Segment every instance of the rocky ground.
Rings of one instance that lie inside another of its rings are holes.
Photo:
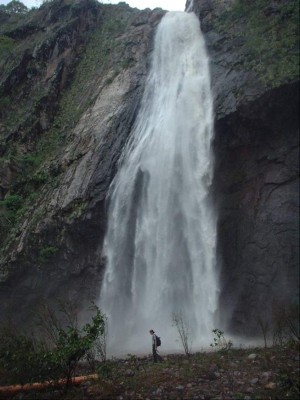
[[[44,399],[87,400],[114,399],[118,400],[161,399],[226,400],[236,399],[251,400],[299,399],[299,346],[284,347],[241,349],[232,349],[228,351],[201,352],[190,355],[166,355],[163,362],[154,364],[150,356],[141,358],[131,355],[123,360],[113,360],[102,363],[98,366],[98,379],[83,384],[70,390],[66,395],[58,391],[33,393],[20,393],[12,397],[5,397],[5,399]]]

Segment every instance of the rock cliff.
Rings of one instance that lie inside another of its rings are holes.
[[[294,2],[253,2],[201,0],[194,0],[192,8],[199,17],[204,32],[211,61],[212,84],[215,96],[216,128],[214,148],[216,161],[215,180],[215,196],[219,214],[218,240],[221,274],[221,291],[219,311],[227,329],[235,333],[252,334],[259,330],[258,321],[271,322],[279,318],[294,304],[298,303],[299,271],[299,121],[298,113],[299,101],[297,45],[296,32],[297,20],[293,21],[293,13],[297,14]],[[276,35],[271,27],[280,23],[281,28],[277,26]],[[287,37],[294,35],[295,41],[289,41]]]
[[[105,5],[89,0],[75,1],[60,0],[47,4],[10,24],[10,20],[2,28],[2,37],[13,46],[16,53],[6,52],[6,62],[2,63],[1,78],[2,111],[0,184],[2,201],[1,228],[1,281],[0,302],[3,319],[10,318],[23,323],[31,320],[40,301],[54,302],[58,299],[69,300],[78,304],[79,309],[87,302],[97,299],[103,270],[101,255],[102,242],[106,226],[106,210],[105,200],[109,185],[114,175],[122,148],[132,127],[139,105],[147,72],[155,27],[165,13],[161,9],[140,11],[122,3],[116,6]]]
[[[104,5],[91,0],[56,0],[24,15],[1,15],[0,50],[4,60],[0,64],[0,212],[1,255],[0,268],[0,309],[4,319],[11,317],[18,322],[30,321],[36,305],[42,299],[52,302],[59,298],[77,301],[79,308],[98,296],[105,260],[100,256],[106,224],[106,199],[109,185],[115,174],[120,156],[136,117],[148,69],[155,28],[164,14],[161,9],[140,11],[120,2],[117,6]],[[237,333],[256,333],[258,317],[269,319],[277,309],[291,305],[298,297],[298,139],[298,77],[295,72],[294,41],[267,40],[271,51],[265,51],[265,43],[260,37],[268,37],[260,28],[284,21],[278,37],[295,37],[291,1],[274,1],[270,7],[261,0],[258,7],[251,8],[251,2],[203,0],[187,1],[199,18],[211,60],[212,85],[215,97],[216,131],[214,144],[216,164],[214,193],[219,212],[218,241],[221,279],[220,314],[229,329]]]

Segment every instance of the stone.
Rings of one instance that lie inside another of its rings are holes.
[[[272,390],[276,389],[277,386],[276,383],[272,382],[269,383],[264,386],[265,389],[269,389]]]
[[[263,372],[261,375],[262,379],[266,381],[268,381],[270,378],[272,374],[272,372]]]
[[[130,369],[126,370],[125,375],[125,376],[129,377],[133,377],[135,374],[135,372],[133,370]]]

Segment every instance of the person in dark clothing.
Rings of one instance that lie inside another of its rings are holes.
[[[163,360],[162,357],[158,354],[157,349],[157,339],[154,330],[151,329],[149,332],[151,334],[152,338],[152,348],[153,360],[155,363],[159,361],[160,362],[164,361]]]

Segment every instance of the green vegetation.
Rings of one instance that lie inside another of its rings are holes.
[[[69,223],[70,223],[81,216],[87,209],[87,202],[83,201],[79,201],[77,200],[72,203],[65,212],[65,221]]]
[[[233,38],[242,38],[246,56],[243,67],[256,72],[260,78],[263,84],[273,87],[279,86],[280,84],[298,77],[299,73],[299,0],[291,0],[283,2],[278,0],[271,3],[267,0],[247,1],[241,0],[237,0],[229,10],[224,11],[215,23],[215,27],[221,32],[225,32]]]
[[[0,138],[5,153],[0,160],[0,166],[7,167],[7,161],[15,175],[9,194],[21,196],[23,200],[23,204],[13,218],[8,218],[6,203],[0,204],[0,226],[2,247],[7,248],[8,242],[12,241],[17,230],[12,228],[12,221],[15,226],[21,223],[24,215],[37,199],[42,192],[44,186],[54,186],[61,169],[57,161],[60,153],[72,139],[72,131],[85,111],[94,104],[97,94],[95,94],[95,82],[101,82],[110,71],[110,84],[121,70],[131,66],[132,60],[126,56],[124,38],[120,39],[130,23],[133,13],[125,6],[119,6],[103,5],[104,16],[102,21],[94,32],[89,32],[85,47],[80,49],[80,59],[74,70],[70,83],[62,93],[56,108],[54,118],[48,131],[44,131],[41,135],[35,134],[33,130],[40,116],[40,104],[44,104],[48,95],[47,88],[38,82],[30,90],[30,96],[23,96],[16,104],[9,95],[0,97],[0,112],[6,132],[16,132],[14,139],[7,142]],[[33,52],[33,44],[43,43],[46,38],[53,40],[53,33],[51,29],[44,37],[40,32],[34,35],[35,40],[28,44]],[[7,63],[4,68],[13,68],[16,59],[21,56],[26,42],[18,41],[18,51],[11,65]],[[70,221],[80,215],[84,210],[84,206],[75,205],[68,216]],[[27,142],[28,139],[30,143],[30,153],[24,151],[24,146],[18,145],[19,141]],[[3,46],[6,50],[17,43],[8,39]],[[36,63],[32,66],[38,69],[40,75],[46,66]],[[74,159],[78,158],[81,154],[73,154]],[[22,86],[22,90],[28,91],[28,88]]]
[[[3,232],[13,226],[13,225],[17,220],[22,212],[24,205],[24,201],[23,197],[17,194],[12,194],[6,196],[4,200],[0,201],[0,233],[3,229]]]
[[[243,400],[250,395],[253,400],[268,399],[272,400],[285,399],[298,399],[299,393],[299,376],[297,372],[297,361],[292,360],[295,349],[287,348],[277,348],[267,349],[254,348],[230,350],[228,357],[224,357],[221,352],[204,352],[191,354],[190,356],[169,354],[164,356],[164,362],[155,364],[152,362],[150,356],[141,357],[130,355],[125,359],[121,360],[115,359],[99,363],[97,368],[98,378],[78,387],[73,387],[65,394],[55,388],[38,392],[22,393],[23,399],[34,400],[52,399],[67,400],[80,400],[84,398],[101,399],[116,399],[120,398],[129,399],[194,399],[199,398],[212,399],[226,398],[234,400]],[[88,374],[92,371],[82,368],[80,373]],[[255,353],[255,360],[249,359],[249,355]]]
[[[48,263],[57,252],[59,250],[55,247],[51,246],[46,246],[48,247],[43,247],[39,252],[39,256],[38,258],[41,263],[44,264]]]
[[[1,35],[0,38],[0,57],[3,57],[7,55],[12,53],[15,45],[15,40],[14,40],[11,38],[4,35]],[[2,107],[8,104],[6,99],[6,104],[5,105],[5,100],[2,100],[0,104],[0,111]]]
[[[21,2],[17,0],[13,0],[11,1],[5,5],[0,5],[0,10],[1,10],[9,14],[25,14],[28,12],[28,8]]]
[[[226,339],[224,335],[224,332],[219,329],[215,329],[212,331],[214,334],[213,343],[210,344],[210,346],[218,350],[218,351],[225,352],[232,348],[233,345],[231,341]]]
[[[108,5],[105,8],[105,13],[102,24],[95,31],[92,35],[87,45],[80,61],[76,68],[71,86],[65,92],[62,97],[59,108],[59,112],[50,131],[53,137],[64,137],[64,133],[70,131],[76,124],[83,113],[88,107],[92,106],[96,98],[95,93],[95,82],[105,75],[105,71],[113,70],[112,75],[116,76],[124,66],[129,67],[131,62],[124,54],[124,44],[119,38],[126,30],[132,18],[132,13],[126,9],[122,11]]]
[[[298,367],[299,353],[299,337],[291,336],[280,344],[269,348],[234,348],[231,342],[225,339],[224,332],[218,329],[213,330],[214,338],[211,346],[215,351],[188,353],[184,355],[163,354],[163,363],[153,363],[152,355],[141,357],[130,353],[125,360],[112,359],[107,361],[106,354],[107,326],[106,318],[96,306],[92,307],[91,321],[79,328],[77,323],[76,304],[60,303],[60,315],[45,304],[36,312],[40,338],[17,333],[7,329],[0,332],[0,385],[11,383],[46,382],[51,381],[53,385],[45,390],[22,393],[22,399],[69,399],[76,400],[82,399],[83,393],[85,398],[111,399],[122,397],[141,399],[152,398],[166,398],[170,399],[203,397],[216,400],[221,395],[233,399],[244,399],[247,394],[251,393],[251,398],[259,400],[265,398],[275,400],[283,398],[296,399],[300,394]],[[99,377],[78,389],[71,387],[74,375],[88,375],[96,373]],[[66,385],[63,391],[57,389],[57,383],[60,378],[65,378]],[[290,333],[294,332],[294,323],[287,322],[290,327]],[[80,364],[81,359],[86,362]]]
[[[19,383],[23,384],[32,382],[57,381],[62,378],[66,378],[66,388],[68,388],[72,382],[72,378],[78,366],[79,361],[86,356],[87,352],[92,348],[97,339],[103,335],[105,330],[105,317],[99,309],[94,305],[91,310],[93,314],[90,322],[85,324],[80,328],[78,327],[75,316],[70,313],[70,309],[66,305],[62,305],[60,310],[61,316],[50,308],[45,306],[42,312],[39,316],[40,324],[43,334],[42,339],[17,333],[11,329],[4,329],[0,334],[0,385]]]

